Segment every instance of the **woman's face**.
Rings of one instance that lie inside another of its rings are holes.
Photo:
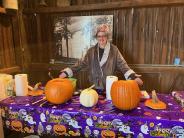
[[[106,45],[107,41],[107,36],[105,32],[98,32],[97,36],[97,40],[100,46],[102,46]]]

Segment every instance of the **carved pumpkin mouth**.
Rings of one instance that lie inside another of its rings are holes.
[[[106,132],[102,135],[106,138],[112,138],[114,137],[110,135],[110,134]]]
[[[13,129],[17,130],[21,130],[21,127],[16,126],[18,127],[14,126],[13,126],[12,125]]]
[[[104,138],[114,138],[114,136],[107,136],[103,135]]]
[[[115,138],[115,133],[112,131],[107,130],[103,130],[101,134],[102,138]]]
[[[58,134],[62,134],[66,131],[63,130],[55,130]]]

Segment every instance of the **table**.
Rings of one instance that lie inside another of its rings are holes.
[[[122,111],[115,108],[109,100],[105,100],[103,96],[99,96],[99,100],[97,105],[91,108],[87,108],[80,105],[78,96],[73,96],[73,98],[65,104],[57,105],[51,104],[42,98],[45,96],[31,97],[33,96],[21,97],[10,97],[0,102],[0,106],[2,114],[2,118],[4,123],[4,127],[11,130],[20,132],[22,133],[37,134],[41,136],[46,134],[52,136],[65,136],[98,137],[107,137],[111,138],[118,137],[133,137],[137,138],[162,137],[171,137],[184,138],[184,110],[181,105],[176,102],[174,98],[170,95],[159,94],[158,97],[167,104],[167,110],[153,110],[149,108],[144,106],[144,102],[141,102],[137,108],[131,111]]]
[[[4,136],[3,133],[4,135],[3,128],[2,119],[0,115],[0,138],[4,138]],[[1,110],[0,113],[1,115]]]

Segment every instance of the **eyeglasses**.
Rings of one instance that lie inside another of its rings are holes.
[[[97,38],[104,38],[108,36],[105,35],[98,35]]]

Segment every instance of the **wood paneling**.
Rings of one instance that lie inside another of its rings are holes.
[[[56,7],[56,0],[50,3],[47,0],[48,7],[39,7],[38,1],[28,0],[23,3],[26,7],[24,10],[24,21],[26,28],[27,40],[31,58],[31,62],[29,70],[30,83],[35,83],[39,81],[46,82],[49,80],[48,71],[51,70],[54,77],[58,76],[58,72],[67,65],[59,65],[53,64],[49,65],[49,60],[53,57],[55,44],[53,34],[53,28],[54,18],[57,16],[77,16],[100,15],[107,15],[109,14],[114,15],[113,38],[113,42],[119,49],[128,63],[133,65],[131,67],[137,72],[143,76],[144,84],[143,89],[150,91],[154,89],[163,92],[170,92],[173,90],[179,90],[184,89],[183,85],[184,71],[184,67],[173,67],[174,57],[179,57],[183,62],[184,60],[184,0],[163,0],[159,1],[153,0],[128,0],[124,1],[114,0],[80,0],[72,1],[72,4],[77,6],[64,7],[60,8]],[[86,88],[88,85],[87,75],[86,71],[82,71],[76,76],[78,80],[78,88]]]
[[[0,14],[0,72],[3,73],[13,73],[13,74],[21,71],[22,67],[22,62],[20,43],[19,27],[18,22],[18,14],[16,10],[12,10],[6,9],[6,13],[4,14]]]
[[[24,11],[23,12],[27,14],[40,13],[53,13],[70,12],[76,12],[98,11],[111,10],[115,10],[125,8],[140,8],[144,7],[151,8],[149,7],[172,6],[179,6],[184,5],[184,1],[183,0],[175,1],[165,2],[168,0],[163,0],[159,2],[157,1],[153,1],[147,2],[144,0],[142,1],[133,1],[115,2],[111,3],[97,4],[88,4],[84,6],[82,5],[71,6],[61,7],[41,7],[39,6],[34,8],[30,8],[24,9]]]
[[[55,45],[53,37],[53,29],[54,17],[59,16],[66,16],[97,15],[105,15],[110,14],[114,15],[114,28],[113,43],[118,46],[119,49],[129,64],[174,64],[174,57],[179,57],[183,62],[184,58],[184,22],[184,6],[174,6],[170,7],[138,8],[131,8],[99,12],[101,11],[85,12],[76,13],[40,14],[29,14],[24,18],[27,25],[26,29],[28,34],[28,45],[30,45],[31,54],[33,62],[48,62],[53,54],[52,50]],[[48,55],[43,54],[47,51]],[[38,52],[40,54],[35,54]]]
[[[165,5],[169,6],[170,5],[179,5],[184,4],[184,1],[182,0],[71,0],[71,4],[69,4],[73,7],[67,7],[65,8],[63,7],[59,9],[52,8],[45,10],[42,9],[42,11],[47,12],[60,12],[57,10],[64,11],[68,9],[66,8],[70,8],[67,10],[72,10],[72,8],[76,11],[80,10],[81,11],[87,10],[88,11],[95,10],[99,10],[115,9],[131,7],[156,6],[160,6]],[[35,9],[39,7],[42,7],[40,4],[40,1],[36,0],[24,0],[24,6],[25,8],[29,8],[29,10],[25,10],[28,12],[34,11],[30,9],[34,9]],[[46,4],[44,7],[57,7],[57,0],[45,0]],[[80,7],[81,5],[85,5],[84,7]],[[79,7],[75,7],[76,4]],[[62,0],[58,0],[60,1]]]
[[[141,75],[144,82],[144,84],[141,88],[142,90],[146,90],[150,93],[153,89],[154,90],[164,93],[168,93],[174,90],[183,90],[184,88],[184,84],[183,86],[184,80],[184,69],[181,67],[170,66],[162,65],[130,65],[131,68]],[[30,66],[29,77],[29,81],[32,85],[38,82],[41,82],[45,84],[47,81],[51,79],[48,74],[48,72],[52,72],[51,73],[54,78],[58,77],[59,73],[59,71],[68,66],[68,65],[55,64],[37,63],[32,63]],[[86,70],[82,70],[77,74],[73,77],[77,78],[77,86],[79,89],[83,89],[89,87],[88,74]],[[122,74],[120,73],[115,74],[117,75],[119,79],[123,79]]]
[[[12,30],[12,26],[11,17],[4,15],[0,15],[0,68],[6,68],[11,67],[16,65],[15,50],[14,46]]]
[[[15,73],[20,73],[21,72],[21,68],[19,66],[15,66],[15,67],[6,68],[2,69],[0,69],[0,73],[6,73],[10,74]]]

